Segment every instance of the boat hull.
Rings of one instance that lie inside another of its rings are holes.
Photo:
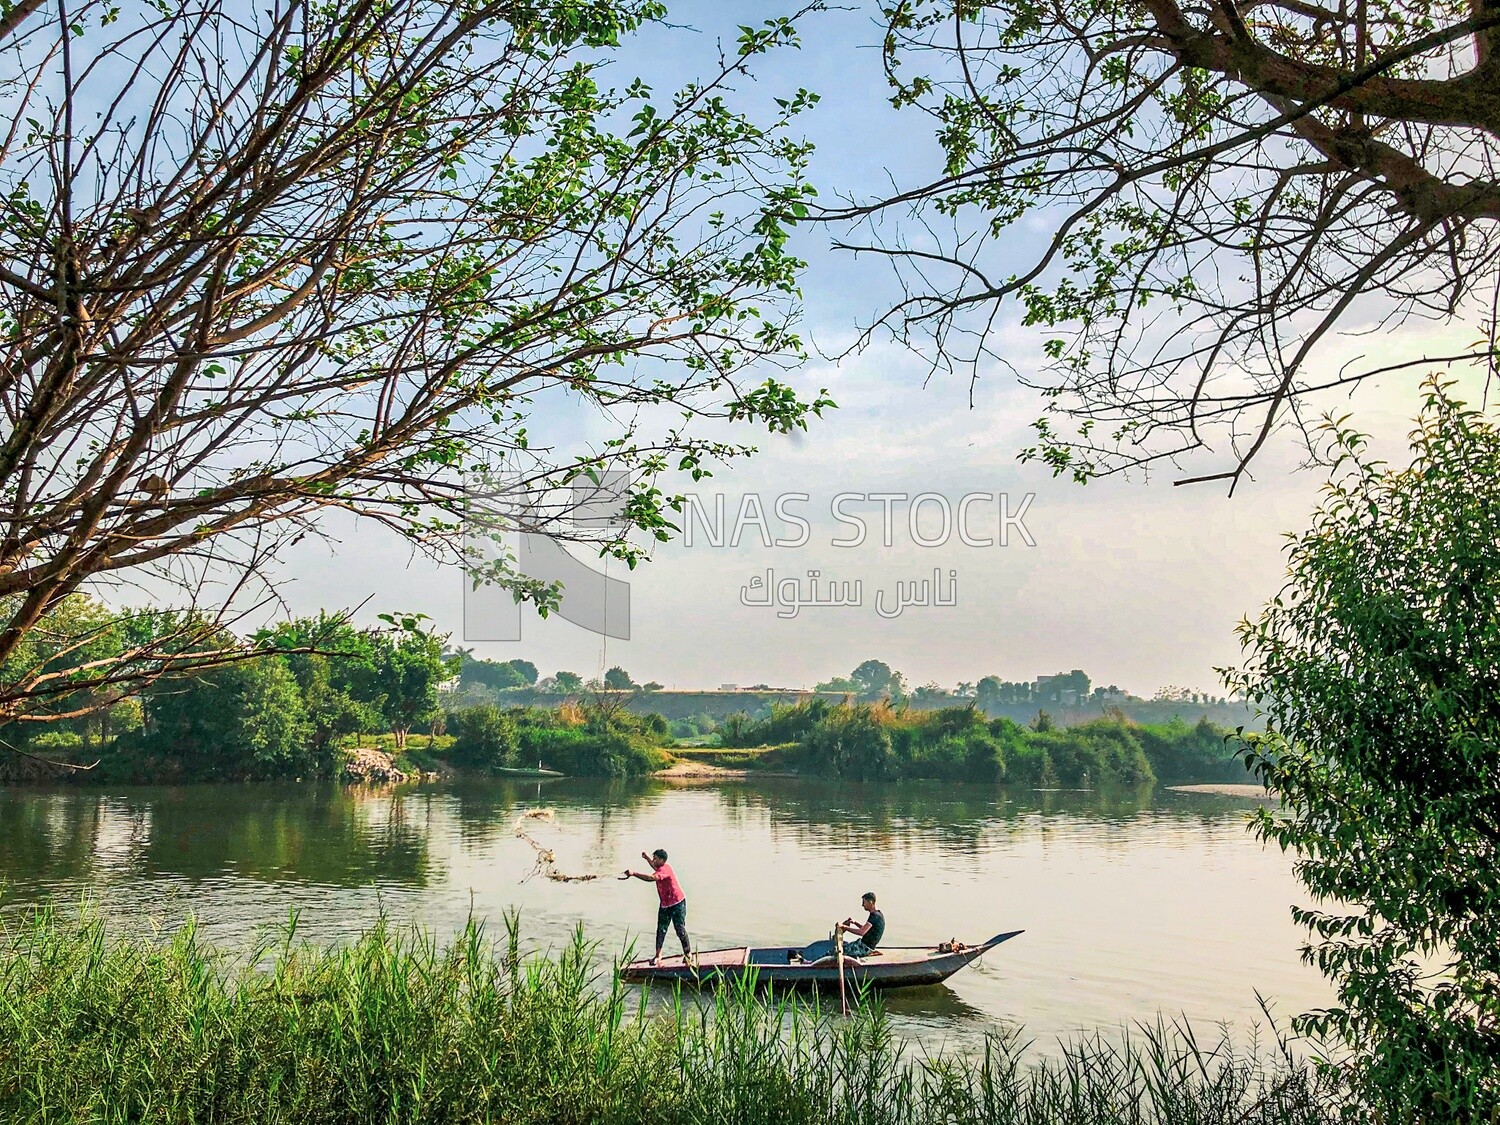
[[[789,956],[801,947],[741,947],[700,953],[686,961],[681,956],[664,958],[654,966],[645,961],[632,961],[619,969],[622,980],[632,983],[667,983],[697,986],[751,978],[756,986],[834,991],[840,987],[840,969],[835,957],[800,963]],[[1025,931],[1003,933],[982,944],[949,951],[927,948],[894,948],[864,959],[844,958],[843,977],[845,987],[881,989],[938,985],[1000,943]]]

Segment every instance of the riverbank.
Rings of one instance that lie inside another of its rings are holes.
[[[1187,793],[1234,797],[1273,802],[1277,800],[1276,793],[1268,792],[1264,786],[1255,784],[1206,783],[1204,784],[1188,784],[1170,785],[1165,787],[1168,791]]]
[[[300,781],[332,778],[388,784],[436,776],[481,776],[535,763],[564,775],[614,778],[662,774],[668,779],[775,772],[861,781],[919,780],[1014,784],[1038,789],[1128,787],[1157,782],[1247,782],[1251,775],[1231,745],[1236,735],[1207,723],[1142,725],[1116,713],[1063,730],[1041,713],[1031,728],[1003,718],[988,719],[973,706],[922,711],[880,703],[830,703],[820,699],[753,718],[741,714],[713,733],[711,746],[704,735],[677,736],[664,716],[566,702],[555,710],[478,705],[452,710],[433,720],[429,734],[406,731],[340,735],[303,724],[274,749],[249,727],[203,740],[155,720],[110,742],[65,744],[39,737],[34,747],[0,757],[0,783],[31,780],[105,784],[173,784],[198,781]]]
[[[429,934],[378,927],[337,950],[302,946],[287,937],[267,961],[253,953],[231,961],[205,948],[189,926],[162,943],[107,934],[97,919],[72,924],[44,911],[0,931],[0,1118],[38,1123],[144,1121],[418,1122],[789,1123],[1048,1125],[1064,1122],[1155,1125],[1191,1120],[1207,1125],[1317,1125],[1334,1120],[1331,1093],[1310,1068],[1286,1056],[1260,1060],[1223,1041],[1205,1048],[1183,1030],[1157,1025],[1119,1042],[1080,1036],[1058,1059],[1030,1062],[1018,1036],[993,1038],[979,1054],[934,1056],[893,1036],[878,1004],[861,1007],[847,1020],[806,1002],[760,998],[745,989],[682,997],[653,1012],[635,991],[600,978],[582,937],[555,956],[525,960],[514,923],[498,948],[473,923],[443,948]]]
[[[752,776],[752,772],[745,769],[728,768],[705,762],[679,758],[669,766],[650,775],[653,779],[669,781],[712,781],[743,780]]]

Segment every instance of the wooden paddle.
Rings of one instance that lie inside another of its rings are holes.
[[[841,924],[836,924],[832,935],[834,946],[837,970],[839,975],[841,1006],[842,1015],[848,1017],[848,1007],[845,982],[844,957]]]

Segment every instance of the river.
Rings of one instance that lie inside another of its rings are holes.
[[[861,892],[875,890],[888,919],[887,945],[924,944],[952,937],[972,943],[1007,929],[1027,931],[939,988],[893,993],[888,1002],[898,1029],[929,1047],[971,1047],[986,1032],[1019,1025],[1042,1049],[1078,1029],[1113,1031],[1133,1021],[1186,1015],[1203,1034],[1224,1021],[1243,1035],[1258,1016],[1257,989],[1283,1018],[1329,1001],[1329,988],[1297,956],[1301,938],[1287,908],[1307,900],[1281,851],[1261,846],[1245,829],[1249,800],[1159,790],[1133,794],[1011,791],[938,783],[866,785],[771,778],[714,784],[610,783],[569,779],[541,784],[454,782],[391,791],[264,785],[0,791],[0,909],[13,912],[37,901],[91,902],[123,926],[174,926],[190,911],[215,944],[241,950],[296,908],[302,935],[320,941],[348,938],[384,914],[451,934],[471,912],[499,929],[506,908],[520,909],[525,937],[536,947],[561,946],[580,923],[606,956],[651,941],[656,895],[645,883],[612,878],[644,850],[666,848],[688,896],[690,929],[699,947],[800,942],[826,935],[833,922],[858,911]],[[521,812],[542,806],[556,814],[526,824],[566,873],[607,873],[598,881],[561,883],[530,876],[536,855],[512,830]]]

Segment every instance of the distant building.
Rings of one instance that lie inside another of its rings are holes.
[[[719,691],[736,691],[740,690],[738,684],[721,684]]]

